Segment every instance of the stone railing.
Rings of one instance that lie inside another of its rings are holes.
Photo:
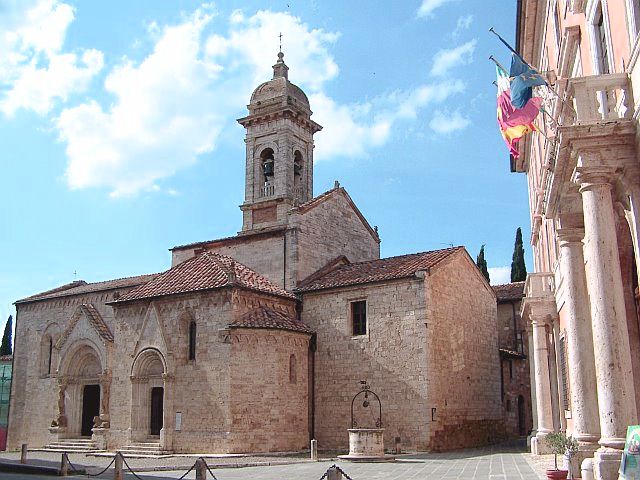
[[[552,297],[554,294],[554,277],[552,273],[531,273],[527,275],[524,289],[525,297],[530,298]]]
[[[269,197],[274,195],[275,191],[275,185],[271,183],[267,182],[262,188],[261,186],[261,197]]]
[[[559,124],[563,126],[611,121],[631,118],[633,113],[633,97],[628,75],[624,73],[615,74],[599,75],[571,78],[567,80],[565,99]]]

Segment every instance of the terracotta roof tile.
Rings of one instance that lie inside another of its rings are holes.
[[[287,227],[285,226],[276,226],[274,227],[267,227],[257,230],[245,232],[241,232],[233,236],[204,241],[195,242],[187,244],[175,246],[169,249],[170,251],[177,250],[200,247],[205,247],[219,243],[227,244],[244,242],[258,237],[275,236],[285,231]]]
[[[115,289],[131,287],[145,283],[156,277],[159,274],[148,274],[138,276],[122,278],[100,282],[88,283],[82,280],[77,281],[43,292],[22,299],[15,302],[16,304],[49,299],[73,295],[77,295]]]
[[[229,325],[230,328],[249,328],[272,329],[287,330],[312,334],[314,332],[305,324],[291,316],[284,313],[263,307],[259,307],[246,313],[238,320]]]
[[[117,300],[109,303],[114,304],[135,300],[159,297],[169,295],[215,289],[233,285],[256,291],[288,298],[295,299],[294,295],[281,288],[259,274],[230,257],[211,252],[205,252],[181,263],[161,274],[149,282],[134,289],[123,295]]]
[[[445,249],[399,256],[369,261],[336,266],[336,268],[319,277],[314,274],[307,280],[303,281],[297,291],[304,292],[374,282],[411,277],[418,271],[430,268],[449,256],[456,252],[464,250],[464,247],[454,247]]]
[[[499,301],[519,300],[523,298],[524,294],[524,289],[525,281],[498,285],[493,285],[492,287],[495,293],[498,300]]]

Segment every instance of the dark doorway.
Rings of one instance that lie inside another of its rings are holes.
[[[81,436],[92,436],[93,421],[94,417],[99,415],[100,397],[100,385],[85,385],[83,389],[83,402],[82,413]]]
[[[528,435],[527,434],[525,423],[525,402],[524,398],[521,394],[518,398],[518,427],[519,435],[522,436]]]
[[[153,387],[151,391],[150,433],[152,435],[159,435],[161,430],[163,426],[163,387]]]

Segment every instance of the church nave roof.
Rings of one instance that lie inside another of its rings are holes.
[[[177,294],[211,290],[229,286],[235,286],[295,300],[296,296],[279,287],[266,278],[230,257],[212,252],[204,252],[177,265],[158,276],[149,282],[136,288],[125,294],[110,304],[117,304],[137,300]]]
[[[258,307],[243,315],[240,319],[230,324],[229,328],[247,328],[270,329],[287,330],[306,333],[313,333],[313,330],[305,324],[291,316],[275,310],[264,307]]]

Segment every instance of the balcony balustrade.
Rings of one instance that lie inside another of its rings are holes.
[[[543,273],[531,273],[527,275],[527,277],[524,290],[526,298],[544,298],[553,297],[555,288],[554,281],[554,277],[552,273],[545,272]]]
[[[266,182],[261,188],[260,196],[263,197],[269,197],[274,195],[275,191],[275,186],[274,184],[270,182]]]

